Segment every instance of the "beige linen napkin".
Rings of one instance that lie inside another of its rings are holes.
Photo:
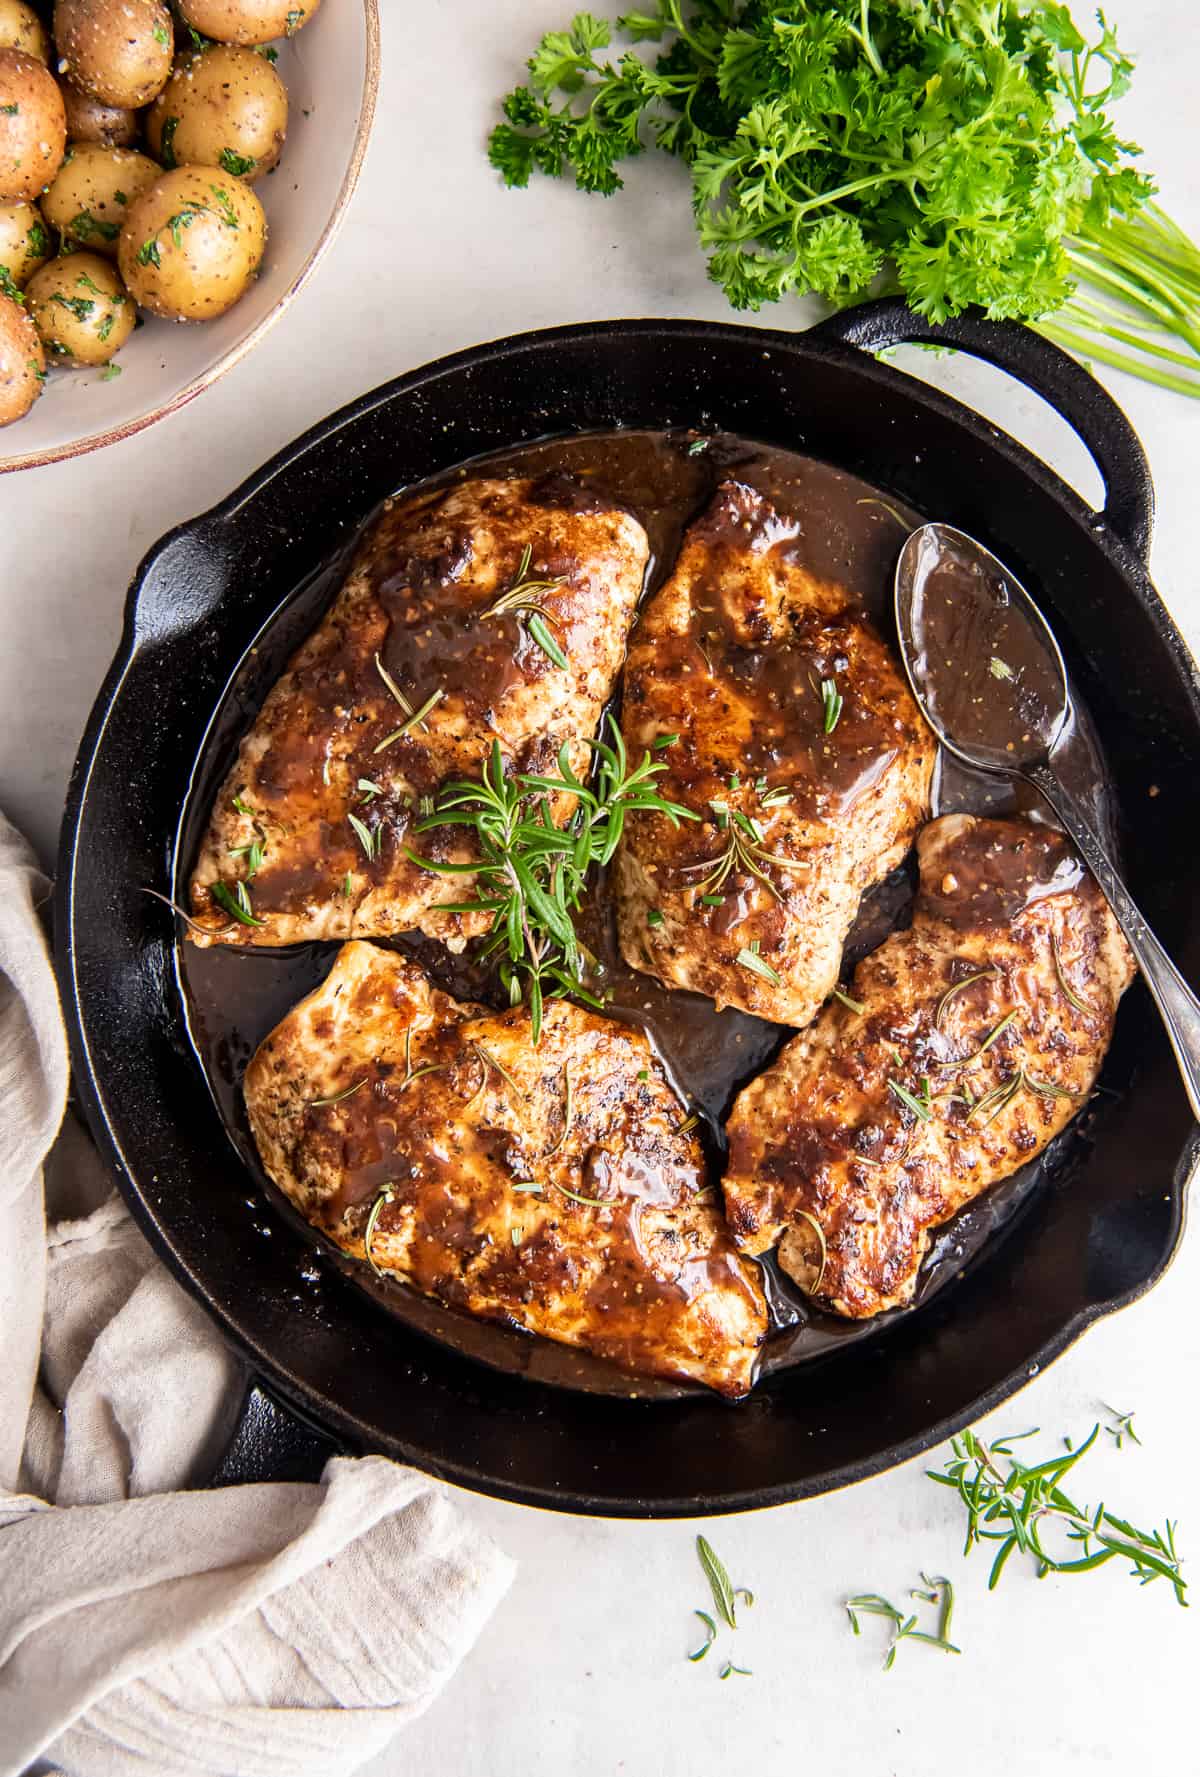
[[[81,1137],[59,1143],[51,1194],[75,1213],[46,1229],[42,1169],[66,1104],[68,1059],[55,985],[35,911],[48,889],[24,843],[0,815],[0,1566],[0,1777],[30,1768],[72,1777],[330,1777],[354,1771],[431,1702],[473,1644],[513,1578],[514,1566],[420,1475],[379,1458],[331,1460],[319,1485],[270,1484],[192,1493],[181,1491],[211,1457],[239,1371],[210,1324],[159,1265]]]

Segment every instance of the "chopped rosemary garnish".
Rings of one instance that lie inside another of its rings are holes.
[[[899,1081],[889,1077],[887,1084],[888,1088],[900,1104],[912,1112],[920,1121],[927,1122],[932,1119],[932,1107],[927,1088],[921,1097],[915,1095]]]
[[[1113,1438],[1116,1448],[1121,1450],[1126,1437],[1139,1446],[1141,1442],[1133,1426],[1133,1412],[1121,1413],[1102,1402],[1113,1421],[1105,1427],[1106,1432]]]
[[[380,656],[377,651],[374,656],[374,663],[385,686],[408,718],[414,718],[414,708],[383,664]],[[419,718],[415,718],[418,726],[427,732],[427,725]]]
[[[588,741],[598,764],[592,788],[575,774],[570,761],[570,742],[559,749],[557,777],[508,775],[498,741],[484,765],[481,782],[456,781],[445,787],[432,814],[417,823],[418,834],[449,826],[471,831],[479,850],[478,861],[449,864],[406,851],[410,861],[434,873],[476,877],[476,899],[457,906],[460,912],[487,912],[492,924],[481,955],[499,955],[501,984],[515,1006],[527,993],[535,1045],[541,1034],[544,998],[573,994],[595,1004],[582,978],[589,963],[575,933],[572,915],[580,905],[591,865],[610,863],[630,813],[656,812],[675,825],[696,815],[658,795],[654,779],[667,769],[646,753],[638,766],[631,767],[619,729],[609,716],[611,742]],[[551,814],[552,801],[562,795],[575,799],[575,809],[565,827],[556,827]]]
[[[950,1440],[952,1454],[943,1472],[927,1471],[930,1479],[955,1491],[968,1517],[964,1554],[986,1540],[998,1544],[989,1578],[989,1589],[995,1589],[1014,1550],[1033,1556],[1042,1578],[1048,1573],[1082,1573],[1096,1569],[1114,1558],[1129,1560],[1132,1575],[1144,1585],[1160,1577],[1168,1580],[1180,1605],[1186,1606],[1186,1586],[1175,1546],[1175,1524],[1167,1519],[1162,1530],[1143,1531],[1101,1506],[1094,1510],[1077,1506],[1063,1491],[1064,1480],[1095,1444],[1102,1428],[1096,1423],[1085,1443],[1061,1456],[1026,1465],[1012,1455],[1011,1444],[1034,1433],[1011,1434],[988,1443],[970,1430]],[[1077,1558],[1066,1560],[1055,1557],[1043,1542],[1043,1528],[1055,1528],[1082,1550]],[[1000,1466],[1000,1459],[1009,1464],[1005,1473]]]
[[[1052,935],[1051,944],[1056,977],[1060,988],[1070,1004],[1082,1014],[1089,1015],[1093,1009],[1073,991],[1065,975],[1057,935]]]
[[[487,1078],[487,1071],[489,1067],[495,1070],[514,1092],[520,1093],[516,1081],[504,1065],[482,1043],[476,1042],[471,1045],[484,1067],[483,1079],[479,1091],[483,1091]],[[474,1103],[474,1097],[470,1102]]]
[[[346,816],[362,847],[368,862],[372,861],[379,856],[382,842],[382,826],[370,828],[351,810]]]
[[[240,881],[236,884],[236,892],[232,892],[224,882],[219,881],[209,886],[209,892],[212,899],[242,925],[261,928],[266,922],[253,914],[249,896],[244,883]]]
[[[706,438],[698,438],[691,442],[687,448],[687,455],[693,457],[704,453],[708,448],[710,440]]]
[[[936,1631],[932,1633],[918,1629],[918,1615],[903,1613],[879,1594],[866,1594],[848,1599],[845,1606],[853,1633],[858,1636],[861,1632],[858,1617],[860,1613],[884,1617],[893,1624],[893,1633],[884,1660],[884,1670],[892,1669],[900,1641],[911,1640],[935,1647],[946,1653],[960,1654],[962,1650],[949,1640],[954,1602],[953,1586],[945,1577],[931,1577],[922,1573],[923,1588],[911,1590],[910,1598],[939,1607]]]
[[[546,1152],[545,1158],[551,1157],[562,1149],[570,1134],[573,1124],[574,1112],[573,1089],[570,1073],[570,1064],[568,1059],[563,1065],[563,1125],[557,1140]]]
[[[692,1111],[677,1127],[675,1132],[678,1136],[690,1133],[699,1126],[700,1116]]]
[[[1018,1015],[1015,1008],[1003,1017],[984,1040],[973,1059],[983,1055],[996,1044],[1005,1031],[1011,1027]]]
[[[717,1637],[717,1628],[713,1618],[703,1611],[695,1610],[693,1614],[700,1618],[706,1629],[706,1640],[700,1648],[687,1656],[689,1662],[694,1663],[698,1662],[706,1656]]]
[[[360,794],[360,799],[365,802],[369,801],[383,793],[382,787],[372,780],[361,777],[357,781],[357,789]]]
[[[255,812],[245,801],[240,795],[233,796],[231,804],[234,811],[245,816],[253,817]]]
[[[651,746],[651,751],[661,751],[678,742],[680,737],[678,733],[664,733],[656,736]]]
[[[661,927],[664,923],[664,915],[660,909],[655,908],[649,910],[646,917],[648,927],[655,928]]]
[[[720,906],[724,904],[725,900],[725,896],[721,894],[706,893],[699,896],[699,902],[704,905],[711,906]]]
[[[245,856],[246,861],[245,872],[245,882],[252,882],[263,862],[265,855],[265,845],[261,838],[257,837],[252,842],[229,848],[229,856]]]
[[[752,944],[739,950],[735,960],[742,967],[775,985],[781,985],[781,977],[760,955],[757,946],[759,941],[755,940]]]
[[[978,1118],[982,1119],[982,1126],[986,1127],[1007,1109],[1020,1092],[1024,1084],[1023,1070],[1017,1069],[1014,1073],[994,1086],[978,1100],[968,1114],[967,1121],[971,1122]]]
[[[566,655],[550,633],[549,624],[562,627],[540,602],[539,595],[556,591],[565,583],[567,576],[563,575],[542,578],[530,577],[532,546],[527,543],[523,549],[515,580],[483,614],[484,620],[511,613],[515,615],[533,641],[560,669],[567,670],[569,665]]]
[[[997,977],[1001,971],[993,968],[977,972],[953,984],[942,996],[938,1003],[934,1017],[935,1028],[941,1029],[945,1014],[950,1004],[958,994],[979,981]]]
[[[432,710],[445,696],[444,690],[438,688],[417,711],[413,712],[401,726],[390,734],[372,750],[378,755],[415,728],[426,728],[425,719]]]
[[[820,684],[820,693],[823,705],[823,729],[825,734],[833,733],[843,712],[844,700],[833,679],[823,679]]]
[[[598,1198],[584,1195],[576,1192],[564,1185],[556,1182],[553,1187],[574,1202],[590,1206],[611,1209],[617,1199],[611,1198]]]
[[[792,792],[782,785],[762,792],[759,799],[761,807],[766,808],[786,805],[792,801]]]
[[[856,1000],[839,988],[835,988],[832,995],[852,1012],[860,1016],[864,1014],[866,1009],[864,1004]]]
[[[363,1076],[347,1088],[331,1096],[306,1101],[309,1108],[317,1108],[335,1105],[345,1101],[357,1093],[367,1082],[367,1076]]]
[[[989,660],[989,670],[992,676],[998,680],[1013,680],[1015,676],[1011,667],[1001,658],[994,656]]]
[[[390,1204],[394,1199],[394,1194],[390,1186],[384,1186],[375,1197],[368,1215],[364,1231],[364,1250],[366,1258],[377,1276],[383,1277],[384,1273],[376,1263],[372,1250],[372,1241],[380,1214],[385,1204]]]
[[[342,888],[342,893],[344,898],[349,898],[353,891],[353,872],[347,871],[343,879]]]

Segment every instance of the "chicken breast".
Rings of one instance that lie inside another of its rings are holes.
[[[650,746],[669,768],[658,789],[701,817],[677,830],[659,815],[632,819],[617,858],[620,942],[629,965],[765,1019],[801,1026],[810,1021],[837,981],[843,945],[864,889],[901,863],[926,815],[936,747],[887,648],[844,589],[815,578],[792,553],[802,528],[748,486],[728,480],[686,537],[673,574],[645,610],[631,643],[625,678],[622,727],[632,755]]]
[[[412,837],[413,824],[448,779],[476,778],[495,741],[514,771],[551,772],[565,742],[577,771],[587,768],[591,738],[621,665],[648,558],[647,536],[637,519],[563,475],[540,480],[475,480],[387,504],[368,531],[339,596],[271,691],[220,792],[192,880],[193,940],[261,946],[420,929],[457,949],[489,923],[484,916],[446,913],[443,905],[471,899],[473,877],[430,874],[408,858],[406,847],[446,862],[471,860],[461,828]]]
[[[583,1348],[639,1374],[695,1380],[733,1397],[747,1392],[767,1313],[755,1267],[735,1251],[706,1178],[701,1148],[643,1033],[561,1001],[548,1002],[540,1045],[534,1048],[524,1007],[493,1014],[445,995],[402,955],[358,941],[341,948],[329,977],[266,1038],[246,1071],[245,1094],[252,1130],[267,1172],[307,1219],[350,1254],[456,1308]]]
[[[1118,1001],[1134,975],[1132,958],[1107,903],[1059,833],[1042,825],[951,815],[926,826],[918,844],[922,886],[911,929],[895,934],[857,967],[849,1003],[834,1004],[738,1097],[729,1124],[729,1163],[724,1187],[728,1220],[742,1248],[758,1255],[780,1242],[780,1262],[824,1307],[860,1319],[911,1300],[931,1232],[968,1202],[1036,1156],[1086,1103],[1110,1042]]]

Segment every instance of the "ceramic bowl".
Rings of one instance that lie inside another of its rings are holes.
[[[212,323],[181,325],[149,317],[119,354],[122,375],[104,382],[100,370],[52,371],[44,394],[26,417],[0,432],[0,472],[33,467],[73,457],[129,436],[184,406],[245,356],[288,307],[317,266],[338,231],[359,174],[373,118],[379,75],[379,0],[326,0],[312,22],[292,40],[279,42],[277,67],[290,92],[289,136],[280,166],[256,185],[268,216],[269,238],[263,269],[254,286],[232,310]]]

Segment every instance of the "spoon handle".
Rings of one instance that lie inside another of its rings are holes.
[[[1026,774],[1045,797],[1071,837],[1109,903],[1123,931],[1161,1015],[1178,1062],[1193,1114],[1200,1122],[1200,1004],[1141,913],[1114,864],[1077,801],[1047,763],[1032,766]]]

